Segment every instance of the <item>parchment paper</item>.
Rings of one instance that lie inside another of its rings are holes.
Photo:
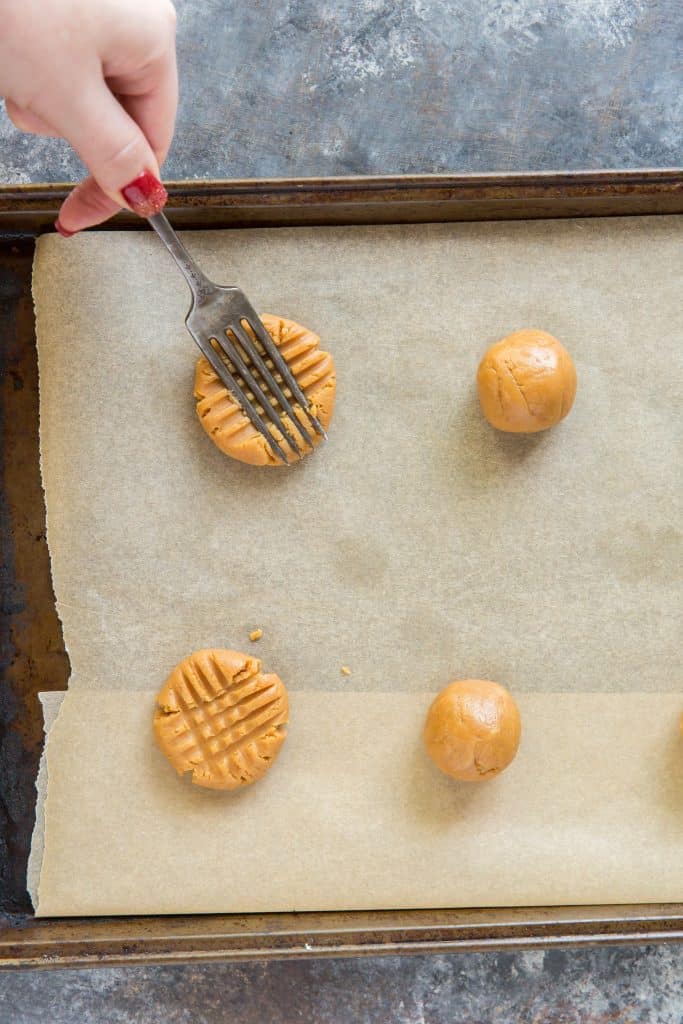
[[[680,218],[611,221],[269,230],[189,234],[186,241],[211,277],[242,286],[258,307],[300,320],[319,332],[338,364],[338,402],[329,445],[292,470],[266,471],[235,465],[217,451],[196,422],[191,394],[195,350],[182,325],[188,302],[184,284],[153,236],[145,233],[40,239],[34,281],[39,341],[42,455],[55,588],[74,674],[48,748],[49,789],[40,914],[426,905],[680,899],[682,804],[666,798],[675,755],[653,739],[673,736],[680,699],[680,401],[681,375]],[[256,652],[294,690],[291,736],[271,780],[238,797],[211,801],[183,787],[154,750],[149,724],[155,690],[178,659],[202,645],[246,647],[253,626],[265,629]],[[420,784],[428,768],[414,751],[428,694],[461,676],[494,677],[526,697],[524,759],[477,797],[448,783]],[[490,342],[526,324],[542,327],[562,338],[577,362],[579,389],[575,409],[559,429],[527,439],[497,435],[481,420],[473,385],[478,360]],[[254,860],[235,888],[201,875],[210,852]],[[383,773],[399,750],[414,779],[400,822]],[[445,786],[453,801],[479,808],[452,821],[424,812]],[[186,834],[177,805],[190,800],[202,843],[170,843],[168,836]],[[509,872],[474,849],[509,847],[511,834],[520,853]],[[309,849],[312,837],[350,859],[343,873]],[[623,757],[630,740],[644,759],[641,795],[634,795],[634,760]],[[151,884],[153,872],[193,876],[184,888]],[[611,809],[579,813],[578,793],[595,802],[598,785]],[[591,749],[590,785],[576,767],[582,741]],[[645,820],[619,835],[613,820],[621,810]],[[513,781],[525,825],[514,826],[509,797]],[[642,854],[642,829],[649,833],[657,872]],[[127,850],[102,874],[103,849]],[[275,798],[289,838],[272,824]],[[154,819],[148,828],[129,828],[136,814]],[[383,887],[377,878],[383,861],[392,864]],[[450,879],[454,862],[464,866],[457,885]],[[548,801],[559,809],[548,831]],[[550,763],[558,751],[571,771]],[[262,880],[276,874],[278,894]],[[577,871],[556,872],[570,858]]]
[[[424,757],[418,732],[430,695],[298,691],[293,695],[290,734],[276,768],[259,785],[232,798],[180,784],[149,738],[153,695],[142,693],[68,694],[49,741],[48,846],[40,883],[41,915],[352,909],[683,900],[683,759],[676,721],[682,705],[678,695],[523,694],[519,702],[525,725],[524,741],[513,767],[489,785],[454,785]]]

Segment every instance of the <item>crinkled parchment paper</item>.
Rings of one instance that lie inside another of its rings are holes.
[[[41,447],[55,590],[73,670],[68,692],[48,739],[45,847],[37,903],[42,915],[682,900],[683,896],[683,762],[676,718],[683,705],[680,665],[681,218],[664,217],[588,221],[226,231],[189,234],[184,239],[211,277],[242,286],[259,309],[299,320],[318,332],[338,364],[337,407],[328,445],[292,470],[264,470],[234,464],[215,449],[196,421],[191,391],[196,351],[183,325],[189,299],[183,281],[151,232],[41,238],[34,273],[41,389]],[[150,726],[155,693],[174,664],[193,649],[214,645],[254,651],[293,691],[290,736],[267,780],[235,796],[201,792],[177,779],[155,747]],[[533,437],[502,436],[489,428],[479,414],[474,383],[478,361],[489,343],[524,325],[556,333],[574,356],[580,381],[575,409],[559,428]],[[420,730],[430,695],[455,677],[497,678],[519,696],[525,727],[520,755],[507,774],[478,788],[442,779],[419,749]],[[257,646],[246,638],[256,625],[265,631]]]

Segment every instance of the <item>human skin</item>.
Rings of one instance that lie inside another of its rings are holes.
[[[70,143],[91,174],[74,189],[61,207],[57,228],[67,235],[107,220],[123,206],[135,207],[122,195],[124,187],[145,172],[158,178],[173,137],[178,95],[175,43],[175,9],[167,0],[0,0],[0,93],[4,96],[8,115],[20,131],[63,138]]]

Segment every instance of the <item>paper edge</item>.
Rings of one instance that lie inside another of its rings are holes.
[[[49,778],[48,771],[48,748],[50,732],[57,719],[67,691],[46,691],[38,694],[43,717],[44,742],[35,783],[36,794],[35,817],[27,865],[27,888],[35,913],[39,913],[39,895],[40,881],[45,850],[46,818],[46,810]]]
[[[40,483],[45,513],[45,538],[48,551],[48,557],[50,572],[50,580],[55,603],[55,608],[59,623],[62,638],[69,663],[69,681],[71,677],[71,664],[68,646],[66,640],[63,618],[60,611],[60,603],[55,582],[54,566],[50,540],[50,513],[48,507],[45,484],[45,474],[43,444],[43,429],[41,391],[42,372],[41,367],[41,346],[39,341],[42,331],[40,324],[42,317],[39,298],[36,292],[36,270],[39,259],[40,250],[51,246],[51,240],[54,236],[44,235],[37,239],[33,260],[31,280],[31,296],[35,319],[36,354],[37,364],[38,446]]]
[[[34,782],[36,794],[35,816],[27,864],[26,885],[34,911],[38,915],[40,882],[45,851],[46,819],[49,781],[48,758],[49,735],[57,719],[67,691],[44,691],[38,693],[43,719],[43,745],[37,774]],[[41,408],[41,350],[38,340],[41,315],[40,304],[35,289],[36,267],[40,250],[51,246],[51,236],[45,235],[36,239],[31,278],[31,296],[35,319],[37,375],[38,415],[38,464],[45,517],[45,537],[47,546],[51,585],[55,601],[55,607],[65,651],[69,660],[69,680],[71,673],[71,666],[55,584],[52,554],[50,544],[50,517],[45,489]]]

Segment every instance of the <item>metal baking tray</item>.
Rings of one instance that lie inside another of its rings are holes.
[[[38,390],[31,278],[35,238],[50,229],[69,186],[49,184],[0,188],[0,558],[0,673],[0,967],[69,966],[202,960],[356,955],[541,947],[595,943],[683,940],[683,904],[673,905],[234,915],[34,920],[26,890],[26,865],[35,812],[35,780],[42,744],[42,722],[37,692],[66,688],[69,669],[52,591],[38,453]],[[201,228],[483,220],[683,213],[683,169],[616,172],[452,176],[440,175],[249,181],[178,182],[170,184],[169,215],[179,228]],[[107,228],[140,228],[139,220],[123,212]]]

